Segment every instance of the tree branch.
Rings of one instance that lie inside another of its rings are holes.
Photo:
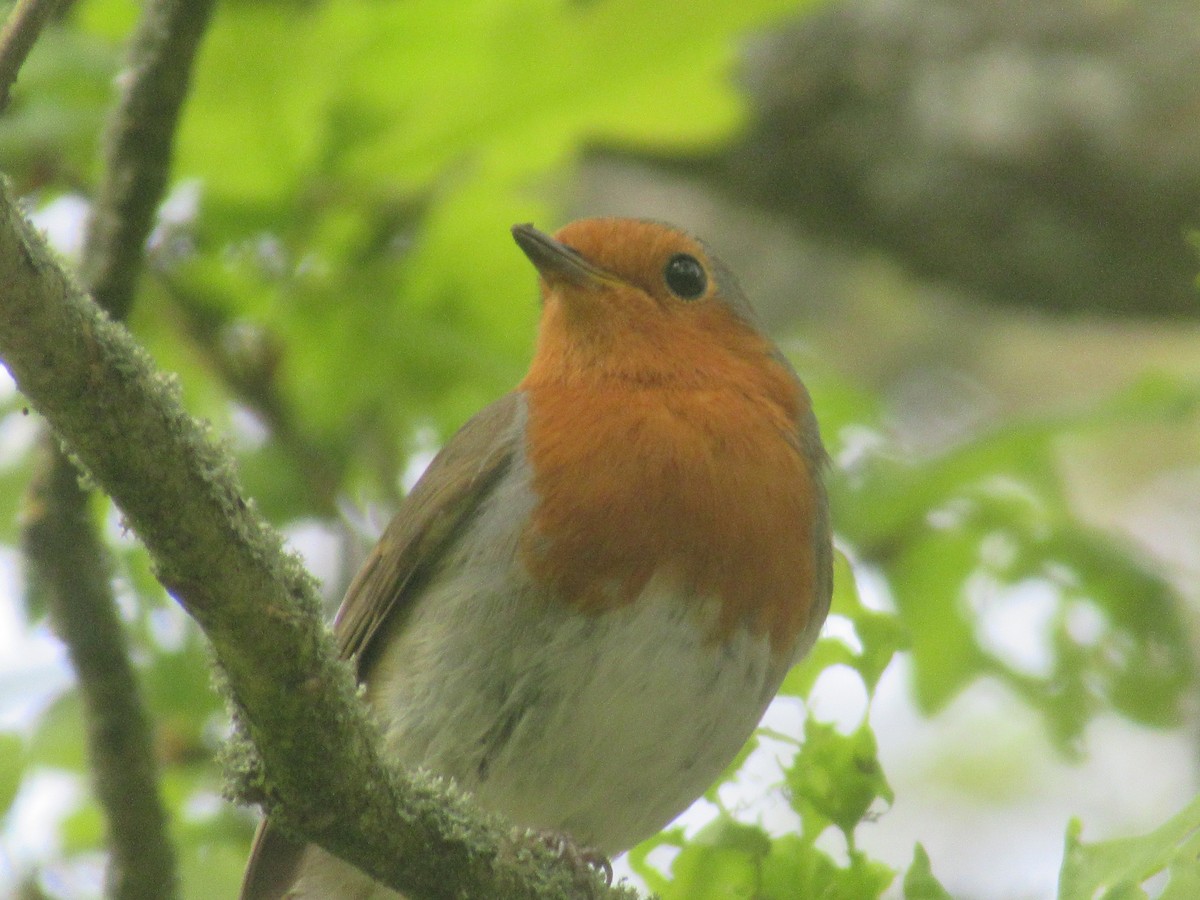
[[[14,7],[0,32],[0,112],[7,108],[10,98],[11,87],[16,81],[20,69],[44,26],[54,14],[60,0],[20,0]]]
[[[191,66],[213,8],[213,0],[157,0],[146,5],[129,49],[125,70],[119,78],[124,90],[107,128],[105,177],[89,220],[80,275],[98,304],[119,320],[126,317],[144,261],[144,244],[167,183],[176,124],[189,87]]]
[[[381,880],[417,898],[484,896],[497,898],[586,896],[600,890],[596,877],[555,859],[549,849],[511,840],[495,818],[480,816],[468,799],[426,776],[405,776],[384,764],[348,665],[336,658],[331,635],[321,622],[316,591],[297,560],[282,551],[280,538],[242,498],[229,456],[214,446],[206,429],[182,411],[173,379],[157,371],[125,329],[107,319],[51,258],[44,243],[18,212],[6,180],[0,186],[0,356],[21,389],[120,507],[155,559],[158,578],[206,631],[228,681],[230,692],[264,764],[268,802],[278,803],[277,820]],[[540,861],[534,878],[529,861]]]
[[[117,900],[167,900],[178,895],[177,863],[159,790],[150,726],[107,578],[107,554],[88,515],[88,492],[79,487],[77,469],[52,439],[48,439],[31,486],[24,541],[32,575],[42,584],[55,628],[67,647],[77,678],[87,726],[89,762],[96,794],[106,818],[110,853],[106,895]],[[85,280],[102,305],[120,319],[131,307],[153,213],[165,189],[175,128],[187,90],[192,63],[209,17],[212,0],[156,0],[147,4],[131,39],[123,91],[109,118],[104,177],[91,213],[82,255]]]
[[[107,872],[106,896],[118,900],[167,900],[178,895],[176,860],[157,786],[157,773],[152,751],[151,731],[110,588],[108,557],[88,513],[88,494],[79,486],[77,470],[63,455],[51,437],[45,435],[43,457],[27,499],[23,532],[25,553],[45,590],[53,626],[67,647],[76,674],[86,722],[89,763],[97,796],[107,818],[112,857]]]

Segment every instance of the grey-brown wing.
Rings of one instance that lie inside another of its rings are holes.
[[[833,581],[833,557],[832,534],[828,501],[824,480],[830,462],[820,436],[819,426],[811,405],[807,390],[788,359],[776,349],[775,357],[787,370],[806,399],[808,406],[802,413],[795,432],[790,436],[795,442],[795,446],[807,463],[817,495],[816,501],[816,519],[813,523],[813,538],[816,550],[815,577],[806,634],[798,644],[799,655],[793,659],[793,665],[810,648],[827,616],[831,605]]]
[[[333,626],[343,657],[359,659],[359,669],[381,624],[413,599],[408,589],[419,575],[441,556],[440,552],[507,469],[520,442],[524,423],[524,400],[516,393],[501,398],[477,414],[448,442],[413,489],[349,587]]]
[[[256,830],[240,893],[240,900],[283,900],[295,881],[306,844],[293,841],[271,826],[269,820],[263,819]]]
[[[519,447],[524,423],[524,400],[515,392],[495,401],[467,422],[448,442],[407,497],[348,588],[333,627],[342,657],[355,660],[360,676],[364,674],[373,638],[388,617],[401,614],[416,599],[422,575],[431,569],[477,507],[508,468]],[[295,879],[305,846],[282,835],[264,819],[256,833],[241,891],[241,900],[284,900]]]

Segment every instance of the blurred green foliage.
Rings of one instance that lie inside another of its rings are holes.
[[[1071,439],[1113,428],[1130,429],[1142,424],[1190,421],[1200,408],[1200,389],[1193,385],[1150,379],[1092,409],[1067,415],[1006,422],[933,457],[907,457],[885,442],[866,443],[831,483],[838,533],[851,544],[859,564],[879,568],[910,636],[917,701],[926,712],[935,713],[972,681],[985,675],[997,678],[1041,712],[1060,748],[1069,751],[1092,716],[1111,709],[1137,722],[1162,726],[1180,723],[1181,701],[1195,675],[1187,631],[1175,593],[1132,547],[1081,523],[1072,508],[1058,454]],[[990,617],[1012,602],[1015,590],[1034,588],[1049,598],[1041,634],[1027,635],[1046,657],[1044,664],[1012,658],[989,635]],[[866,398],[857,398],[849,425],[878,424],[882,416]]]
[[[1200,894],[1200,798],[1196,798],[1168,822],[1144,836],[1086,844],[1081,841],[1082,825],[1078,820],[1073,820],[1068,829],[1059,886],[1059,900],[1146,900],[1152,896],[1160,900],[1191,900]],[[1146,883],[1164,871],[1168,874],[1165,883],[1159,877],[1152,889]]]
[[[746,116],[729,74],[742,36],[802,11],[795,1],[468,0],[449,8],[433,1],[233,2],[221,4],[202,54],[178,144],[173,192],[150,244],[150,267],[131,325],[163,367],[179,373],[189,407],[231,437],[248,491],[277,524],[336,517],[340,500],[396,502],[400,474],[426,426],[441,436],[518,379],[530,349],[537,310],[533,275],[507,235],[515,220],[554,224],[576,159],[589,147],[608,146],[687,154],[730,138]],[[894,612],[859,597],[850,563],[839,558],[834,611],[854,637],[825,637],[785,683],[783,694],[804,698],[823,671],[838,665],[855,672],[869,698],[896,652],[910,652],[918,703],[933,714],[980,676],[1000,680],[1040,713],[1056,743],[1069,752],[1092,716],[1109,711],[1152,726],[1177,723],[1195,671],[1175,596],[1132,549],[1080,523],[1070,507],[1057,457],[1063,440],[1098,430],[1195,415],[1196,389],[1154,381],[1077,416],[1006,423],[933,457],[905,454],[889,439],[880,402],[833,377],[817,362],[805,369],[836,465],[831,486],[837,529],[854,566],[881,574]],[[856,826],[885,809],[893,798],[866,717],[849,733],[810,717],[802,735],[758,735],[728,775],[767,737],[791,748],[778,777],[800,824],[795,833],[775,834],[722,806],[718,784],[707,795],[719,813],[697,836],[668,830],[630,855],[635,868],[662,897],[870,898],[894,882],[894,873],[855,848]],[[253,817],[221,803],[216,755],[225,726],[202,639],[158,587],[139,548],[112,532],[117,590],[152,713],[188,898],[232,896],[244,862]],[[37,205],[64,193],[89,193],[97,180],[98,136],[120,63],[120,45],[139,10],[133,0],[86,0],[42,38],[21,77],[11,109],[0,120],[0,158],[6,173]],[[1172,885],[1196,885],[1200,870],[1180,823],[1195,823],[1195,808],[1142,840],[1086,846],[1069,835],[1062,897],[1145,896],[1125,887],[1167,866]],[[49,769],[81,774],[86,765],[78,698],[69,690],[53,700],[21,734],[0,734],[0,814],[30,775]],[[1047,663],[1031,668],[989,639],[989,616],[1032,585],[1050,598],[1041,639]],[[16,544],[19,499],[31,467],[28,452],[0,453],[0,544]],[[79,860],[103,845],[103,822],[87,801],[62,823],[62,858]],[[919,846],[901,887],[907,898],[946,898]],[[0,433],[29,433],[20,397],[0,398]],[[844,852],[827,850],[830,833],[840,835]],[[656,849],[674,853],[665,872]]]

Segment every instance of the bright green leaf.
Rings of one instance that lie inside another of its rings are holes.
[[[118,66],[118,48],[108,40],[100,39],[79,30],[54,25],[43,32],[21,70],[11,105],[0,119],[0,159],[4,160],[5,173],[20,183],[27,179],[44,188],[49,184],[66,188],[77,186],[80,177],[95,168],[95,149],[103,115],[111,99],[111,83]],[[50,176],[61,175],[58,185]]]
[[[64,819],[60,831],[64,849],[69,854],[82,853],[96,850],[102,846],[106,827],[105,818],[97,804],[89,797]]]
[[[890,803],[894,797],[878,761],[874,734],[866,723],[849,735],[843,735],[833,726],[818,722],[810,717],[806,722],[803,746],[786,773],[787,783],[793,794],[793,802],[805,823],[805,835],[814,840],[826,821],[835,825],[852,841],[852,832],[878,798]]]
[[[911,638],[916,697],[921,708],[928,713],[937,711],[985,669],[985,659],[975,640],[974,624],[967,618],[962,593],[965,581],[978,565],[979,535],[955,530],[926,532],[914,537],[903,548],[889,567],[898,610]]]
[[[1059,882],[1059,900],[1122,900],[1148,897],[1143,885],[1147,880],[1165,870],[1170,877],[1162,896],[1178,900],[1197,895],[1184,892],[1200,884],[1200,797],[1196,797],[1182,810],[1163,825],[1143,836],[1086,844],[1081,841],[1082,823],[1073,819],[1067,831],[1063,862]]]
[[[869,693],[873,692],[879,678],[897,652],[909,645],[908,635],[899,618],[893,614],[874,611],[864,606],[858,593],[855,575],[847,558],[839,550],[834,553],[834,588],[830,614],[844,617],[851,623],[861,646],[857,652],[839,638],[822,638],[803,661],[791,670],[780,690],[783,695],[806,697],[822,671],[834,665],[843,664],[858,671]]]
[[[905,900],[954,900],[933,875],[928,855],[923,846],[918,843],[915,848],[912,862],[904,877],[903,887]]]
[[[797,835],[786,835],[772,842],[771,851],[763,861],[762,872],[761,897],[765,900],[788,900],[799,897],[828,897],[838,875],[838,867],[826,854],[819,850],[809,841]]]
[[[654,851],[665,848],[681,849],[686,843],[684,830],[680,828],[671,828],[658,833],[631,849],[627,855],[627,860],[634,872],[639,875],[654,894],[660,895],[669,888],[670,880],[659,869],[650,864],[649,857]]]
[[[852,470],[832,480],[831,491],[838,528],[865,564],[876,566],[887,581],[901,620],[910,635],[917,702],[925,712],[937,712],[977,677],[988,675],[1004,683],[1042,713],[1059,747],[1070,751],[1089,720],[1101,710],[1114,709],[1133,720],[1161,726],[1176,723],[1196,672],[1176,596],[1164,579],[1129,548],[1081,523],[1072,508],[1057,456],[1062,437],[1152,419],[1172,422],[1196,409],[1196,386],[1146,384],[1077,415],[1009,422],[936,457],[903,459],[882,449],[864,454]],[[1047,664],[1035,673],[998,653],[989,645],[985,611],[999,610],[1022,589],[1051,591],[1055,607],[1045,634],[1031,635],[1049,649]],[[1078,628],[1082,613],[1101,628]]]
[[[727,817],[722,817],[705,828],[682,848],[672,866],[672,880],[663,893],[664,900],[717,900],[721,898],[754,898],[757,894],[761,861],[770,850],[770,840],[760,829],[738,823]]]

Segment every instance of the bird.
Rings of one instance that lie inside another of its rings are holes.
[[[401,765],[443,775],[517,826],[566,836],[577,847],[612,857],[659,831],[711,786],[749,738],[789,668],[812,648],[830,606],[833,553],[824,475],[828,462],[808,392],[779,348],[768,337],[731,272],[700,239],[675,226],[643,219],[591,218],[572,222],[551,235],[525,223],[512,226],[513,238],[538,273],[541,309],[532,362],[517,387],[476,414],[449,440],[419,479],[352,581],[333,624],[339,650],[354,666],[367,702],[380,723],[385,753]],[[244,878],[241,900],[388,900],[402,896],[321,849],[282,835],[267,819],[260,825]]]

